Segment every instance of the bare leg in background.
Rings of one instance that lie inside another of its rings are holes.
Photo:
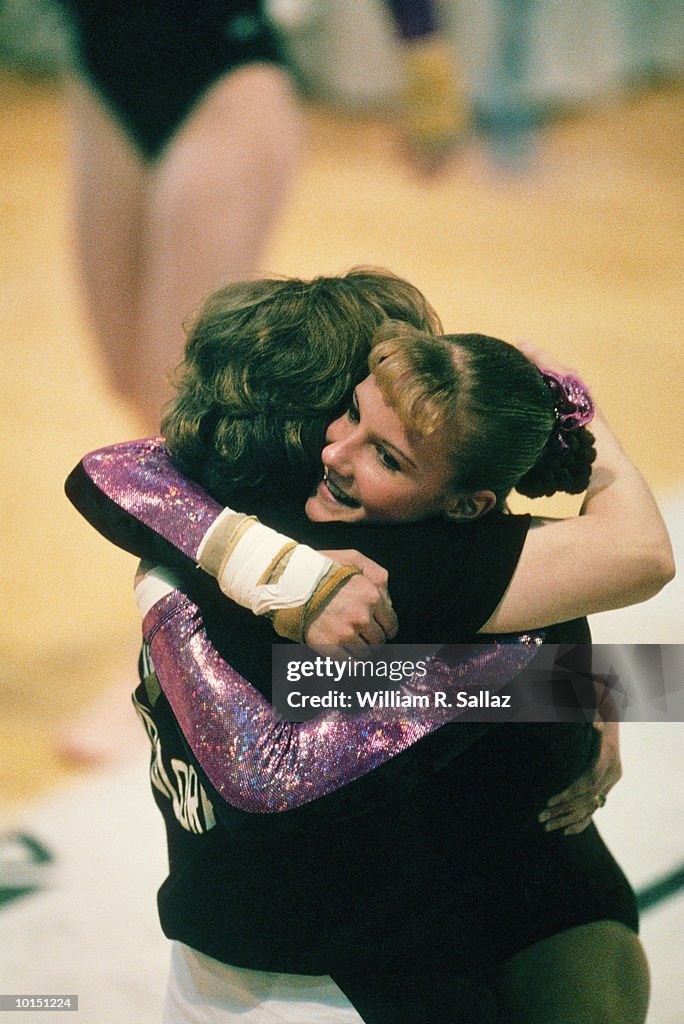
[[[103,368],[114,390],[129,404],[140,423],[140,434],[157,434],[162,406],[170,398],[169,375],[181,359],[185,336],[182,324],[217,286],[255,274],[297,163],[303,132],[302,117],[287,73],[275,65],[253,63],[239,67],[214,83],[156,161],[145,161],[100,97],[85,84],[77,81],[69,87],[73,120],[72,148],[76,234],[87,307],[95,339],[101,348]],[[137,681],[136,663],[139,640],[135,637],[122,657],[121,680],[102,701],[87,709],[57,737],[61,754],[81,762],[102,763],[124,753],[140,732],[128,698]]]

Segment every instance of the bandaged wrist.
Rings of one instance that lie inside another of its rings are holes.
[[[218,518],[202,540],[197,556],[200,567],[216,578],[222,591],[234,601],[258,615],[271,614],[278,634],[302,641],[309,620],[321,610],[322,606],[356,569],[337,565],[332,560],[307,546],[299,544],[258,522],[255,518],[226,509]]]
[[[305,604],[295,608],[285,608],[275,611],[271,617],[274,630],[281,636],[299,643],[305,643],[308,626],[325,605],[351,576],[359,574],[360,570],[353,566],[332,562],[329,570],[321,579],[311,597]]]

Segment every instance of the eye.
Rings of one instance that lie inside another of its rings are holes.
[[[357,405],[355,399],[353,399],[347,411],[347,417],[349,421],[356,424],[360,422],[359,410]]]
[[[381,464],[387,469],[392,472],[397,472],[401,471],[401,467],[397,460],[384,448],[381,446],[377,446],[376,448]]]

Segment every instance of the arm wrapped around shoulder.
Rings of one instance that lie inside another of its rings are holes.
[[[106,447],[86,455],[66,481],[66,494],[85,518],[108,539],[136,556],[173,565],[191,560],[217,579],[224,595],[258,615],[270,615],[278,635],[303,643],[308,625],[347,580],[361,571],[357,567],[335,563],[332,559],[261,524],[255,517],[222,506],[176,467],[165,446],[163,438],[149,438]]]

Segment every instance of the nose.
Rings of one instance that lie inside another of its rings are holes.
[[[322,461],[336,473],[340,478],[351,478],[353,474],[352,469],[355,444],[354,424],[350,422],[347,416],[343,415],[330,424],[326,432],[326,445],[322,452]]]

